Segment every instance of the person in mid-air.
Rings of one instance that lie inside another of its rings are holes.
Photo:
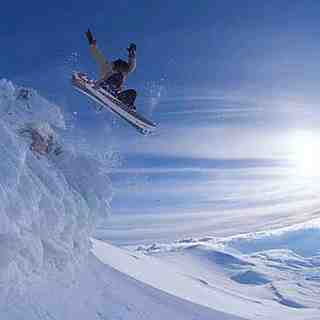
[[[129,74],[135,70],[136,66],[136,45],[132,42],[127,49],[128,53],[128,62],[121,59],[114,60],[110,63],[98,49],[96,39],[94,39],[92,34],[89,29],[85,34],[88,40],[90,47],[90,51],[93,57],[98,65],[100,69],[100,79],[94,84],[97,88],[101,87],[107,90],[112,92],[115,96],[125,104],[131,108],[135,110],[134,104],[137,94],[135,90],[131,89],[123,91],[123,85]]]

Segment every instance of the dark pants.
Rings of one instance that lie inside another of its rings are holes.
[[[112,75],[100,85],[107,90],[111,90],[116,95],[118,99],[128,106],[134,106],[134,104],[137,94],[135,90],[134,89],[130,89],[119,92],[124,80],[123,75],[120,73],[116,73]]]
[[[109,89],[109,88],[116,91],[122,86],[124,79],[123,75],[120,73],[115,73],[108,78],[108,79],[103,82],[102,87]]]

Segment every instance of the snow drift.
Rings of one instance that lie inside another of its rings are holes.
[[[70,270],[75,263],[87,256],[90,248],[88,238],[98,218],[105,217],[109,214],[109,203],[112,195],[111,184],[103,169],[104,164],[98,161],[80,153],[71,152],[66,144],[64,152],[58,156],[50,154],[46,156],[41,156],[29,150],[30,142],[28,138],[20,135],[20,130],[26,127],[37,128],[45,134],[53,134],[55,140],[59,140],[59,133],[63,133],[66,125],[63,114],[60,108],[38,95],[36,91],[28,89],[28,95],[21,95],[22,89],[13,85],[10,81],[0,80],[0,87],[0,152],[1,156],[0,167],[1,176],[0,186],[0,272],[1,290],[11,294],[13,289],[18,290],[22,294],[26,284],[26,280],[33,276],[49,276],[52,272]]]

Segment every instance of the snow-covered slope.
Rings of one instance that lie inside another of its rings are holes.
[[[247,299],[247,309],[242,306],[238,308],[236,303],[232,303],[232,309],[236,314],[252,319],[259,319],[258,314],[263,315],[267,319],[276,319],[281,316],[292,319],[315,319],[320,317],[319,301],[320,293],[320,251],[319,247],[320,233],[320,221],[316,220],[310,223],[297,225],[291,227],[265,232],[254,233],[225,238],[219,238],[209,237],[201,239],[186,239],[170,244],[154,244],[150,246],[139,246],[134,251],[146,254],[169,264],[181,274],[194,280],[211,289],[207,300],[203,299],[204,305],[210,306],[213,300],[217,309],[227,310],[223,304],[220,307],[218,299],[209,297],[215,294],[211,291],[221,290],[234,297],[223,300],[230,302],[235,298]],[[200,295],[196,295],[191,301],[196,301]]]

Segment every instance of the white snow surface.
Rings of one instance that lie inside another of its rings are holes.
[[[204,304],[209,307],[214,302],[216,310],[223,309],[249,319],[259,319],[262,315],[263,319],[277,319],[281,317],[292,319],[318,319],[320,315],[320,249],[319,245],[320,235],[320,220],[315,220],[311,222],[271,231],[246,234],[223,238],[211,237],[197,239],[191,238],[165,244],[155,243],[149,246],[144,245],[130,248],[134,252],[138,252],[159,259],[163,262],[168,263],[180,273],[200,283],[204,287],[210,288],[207,300],[201,299]],[[220,296],[229,294],[233,297],[224,299],[220,307],[219,299],[214,298],[214,290],[223,292]],[[235,297],[237,302],[246,300],[247,307],[236,305],[238,304],[231,299]],[[224,300],[232,304],[232,311],[224,306]],[[201,295],[195,295],[191,301],[197,301]]]
[[[172,243],[147,245],[127,248],[120,248],[92,238],[95,228],[108,216],[113,192],[108,173],[110,164],[107,159],[113,159],[111,150],[108,157],[100,157],[87,151],[83,145],[79,148],[71,147],[83,137],[73,138],[62,111],[58,106],[46,100],[33,90],[27,99],[19,95],[20,89],[7,80],[0,80],[0,148],[1,152],[0,173],[0,320],[99,319],[195,319],[199,320],[276,319],[293,319],[314,320],[320,318],[319,302],[320,292],[320,256],[319,249],[320,231],[319,222],[277,230],[220,238],[209,237],[198,239],[190,238]],[[39,129],[44,134],[53,135],[63,147],[63,153],[58,155],[39,156],[29,150],[30,141],[19,133],[25,126]]]

